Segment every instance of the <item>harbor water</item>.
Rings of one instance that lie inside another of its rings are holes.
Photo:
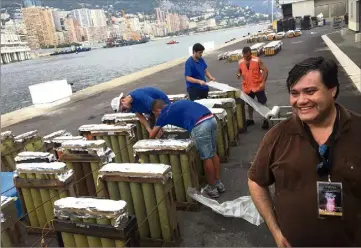
[[[32,105],[31,97],[29,91],[28,86],[49,81],[66,79],[69,83],[73,83],[73,90],[80,90],[90,86],[105,82],[134,72],[189,55],[188,48],[197,42],[201,43],[214,41],[215,47],[222,45],[227,41],[234,38],[241,38],[245,35],[264,29],[267,25],[254,25],[250,26],[195,34],[189,36],[173,37],[165,39],[161,39],[143,44],[132,46],[105,49],[101,48],[86,52],[75,54],[42,57],[35,59],[1,66],[1,114],[3,114]],[[178,44],[170,45],[165,44],[172,39],[178,41]]]

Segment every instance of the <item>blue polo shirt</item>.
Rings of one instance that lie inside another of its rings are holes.
[[[204,59],[202,58],[201,58],[197,61],[194,60],[192,56],[186,61],[185,66],[185,77],[188,76],[192,77],[196,79],[202,80],[206,83],[206,79],[205,70],[207,69],[207,65]],[[199,84],[195,84],[190,82],[186,80],[186,85],[187,89],[190,88],[195,88],[207,90],[209,89],[208,86],[202,86]]]
[[[166,125],[173,125],[185,129],[190,133],[200,118],[207,115],[211,114],[211,111],[206,107],[196,102],[188,100],[179,100],[164,107],[161,112],[157,119],[155,127],[156,126],[162,127]]]
[[[170,101],[165,93],[158,89],[151,87],[143,87],[145,88],[140,88],[133,91],[128,94],[132,97],[133,101],[131,105],[130,111],[134,113],[138,113],[151,114],[152,104],[154,100],[160,99],[164,101],[169,105]]]

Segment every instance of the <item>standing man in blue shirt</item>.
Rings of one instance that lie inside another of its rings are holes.
[[[155,122],[155,117],[152,111],[152,104],[155,99],[160,99],[169,104],[170,102],[167,95],[162,91],[156,88],[150,87],[143,87],[145,88],[140,88],[132,91],[126,96],[122,93],[111,101],[111,106],[115,112],[130,112],[135,113],[139,120],[144,126],[150,134]],[[149,115],[149,122],[145,117],[143,114]]]
[[[223,184],[220,180],[220,161],[216,151],[217,123],[215,118],[208,108],[198,103],[187,100],[180,100],[170,104],[168,104],[162,100],[155,100],[152,105],[152,110],[157,118],[155,126],[150,134],[150,138],[156,137],[161,128],[166,125],[173,125],[185,129],[190,133],[192,138],[194,141],[203,163],[203,167],[207,177],[208,184],[204,189],[205,193],[214,198],[219,197],[219,193],[225,192],[225,188]]]
[[[206,76],[210,81],[215,81],[215,79],[210,73],[207,68],[208,67],[205,61],[202,57],[203,53],[205,49],[203,45],[199,43],[195,43],[193,47],[193,55],[186,61],[185,66],[185,75],[187,91],[190,99],[192,101],[199,99],[207,98],[208,96],[209,88],[206,83]]]

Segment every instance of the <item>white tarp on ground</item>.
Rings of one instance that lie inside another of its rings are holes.
[[[264,222],[263,218],[261,217],[250,196],[243,196],[231,201],[224,202],[220,204],[217,201],[204,196],[194,188],[188,188],[188,195],[197,201],[210,208],[217,213],[227,217],[243,218],[250,223],[258,226]]]
[[[236,88],[230,86],[226,84],[215,82],[211,82],[207,83],[208,86],[222,91],[236,91],[240,92],[240,98],[253,107],[255,111],[256,111],[264,117],[268,119],[272,118],[277,116],[280,110],[280,106],[273,106],[272,110],[256,101],[250,97],[242,91]]]

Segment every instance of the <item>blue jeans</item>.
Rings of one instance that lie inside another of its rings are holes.
[[[216,148],[217,128],[217,122],[215,118],[215,117],[212,118],[204,121],[199,124],[192,129],[191,136],[194,141],[195,141],[196,147],[200,154],[201,159],[204,160],[213,158],[213,157],[216,152]]]

